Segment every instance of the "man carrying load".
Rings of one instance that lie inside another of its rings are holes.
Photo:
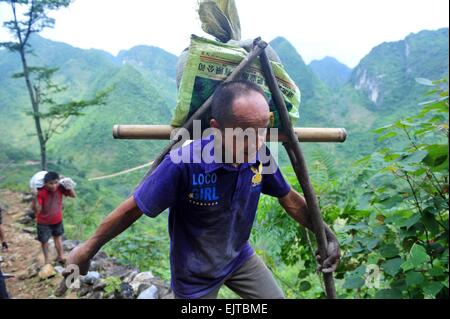
[[[145,179],[135,192],[106,218],[91,238],[71,252],[67,263],[79,266],[82,275],[88,271],[90,261],[102,246],[128,228],[144,214],[153,219],[169,207],[170,259],[171,263],[172,287],[177,298],[215,298],[224,284],[243,298],[268,299],[285,298],[270,272],[248,242],[261,193],[276,197],[286,212],[302,226],[313,229],[305,199],[288,185],[277,166],[271,174],[261,174],[263,166],[267,164],[262,162],[265,134],[255,134],[255,140],[246,138],[240,141],[223,134],[227,129],[263,131],[270,125],[270,111],[266,97],[260,87],[250,82],[234,81],[219,86],[215,93],[211,108],[212,116],[210,125],[215,133],[210,137],[172,151],[151,175]],[[333,232],[325,225],[328,248],[328,259],[319,261],[321,270],[326,273],[335,272],[340,256],[339,244]],[[221,151],[229,161],[214,156],[213,160],[204,157],[205,149],[210,142],[220,140]],[[191,161],[177,162],[173,160],[186,151]]]

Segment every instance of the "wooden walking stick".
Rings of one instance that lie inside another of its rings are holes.
[[[328,254],[327,249],[327,241],[323,222],[316,196],[309,177],[305,160],[296,135],[290,122],[287,108],[283,97],[280,91],[268,57],[264,50],[260,56],[261,67],[265,78],[280,116],[280,121],[288,141],[283,144],[287,152],[300,185],[303,191],[310,215],[313,228],[316,238],[322,262],[326,259]],[[336,292],[332,273],[323,273],[327,297],[331,299],[336,299]]]

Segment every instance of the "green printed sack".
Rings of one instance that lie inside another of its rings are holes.
[[[225,80],[248,54],[246,50],[238,46],[218,42],[199,37],[193,35],[191,41],[186,62],[180,84],[177,105],[171,125],[175,127],[181,127],[203,104],[214,92],[218,85]],[[285,100],[289,113],[291,122],[294,124],[299,120],[299,111],[301,95],[300,90],[289,76],[280,63],[270,61],[276,78]],[[257,84],[263,89],[267,96],[272,114],[270,126],[282,129],[280,122],[279,115],[276,109],[262,72],[259,61],[257,61],[249,67],[242,77],[247,80]]]

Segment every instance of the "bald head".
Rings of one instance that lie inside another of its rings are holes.
[[[240,127],[244,128],[249,127],[267,127],[269,119],[269,114],[270,110],[266,98],[262,89],[257,85],[247,81],[234,81],[221,84],[215,92],[212,104],[212,117],[211,126],[219,128],[232,127]]]
[[[232,111],[234,115],[235,119],[234,124],[230,127],[239,127],[244,129],[249,128],[259,129],[260,128],[266,128],[269,124],[270,113],[270,109],[267,101],[264,96],[256,92],[250,92],[248,95],[242,96],[234,100],[232,107]]]

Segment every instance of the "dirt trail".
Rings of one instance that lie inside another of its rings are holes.
[[[3,213],[3,226],[9,247],[9,251],[5,253],[0,253],[3,260],[0,266],[4,274],[14,276],[6,280],[6,285],[11,298],[16,299],[43,299],[54,298],[54,292],[63,278],[59,274],[47,280],[41,280],[37,274],[44,265],[44,259],[41,250],[40,244],[36,239],[35,227],[22,225],[19,221],[25,216],[25,212],[29,209],[31,203],[23,201],[23,194],[13,192],[6,190],[0,190],[0,205],[6,210]],[[51,242],[50,248],[51,260],[56,260],[56,253],[54,247]],[[73,294],[65,297],[68,298],[76,298]]]

